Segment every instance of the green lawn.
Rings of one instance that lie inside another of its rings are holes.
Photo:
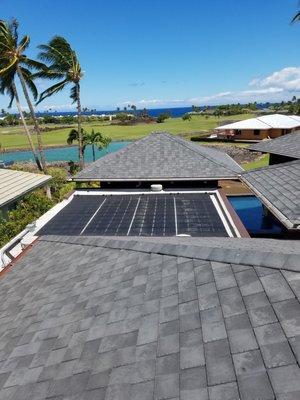
[[[246,163],[245,163],[242,165],[245,170],[249,170],[257,168],[264,167],[268,165],[269,165],[269,154],[266,154],[252,162]]]
[[[183,121],[182,118],[171,118],[160,124],[140,124],[133,126],[122,126],[110,125],[106,123],[97,122],[84,124],[84,128],[88,131],[93,128],[108,136],[115,141],[136,139],[145,136],[154,131],[167,131],[174,134],[183,134],[188,137],[211,130],[222,123],[222,121],[247,119],[254,115],[248,114],[242,114],[231,116],[218,118],[213,116],[206,118],[203,116],[193,116],[190,121]],[[0,128],[0,144],[4,149],[11,150],[15,148],[28,148],[26,136],[23,133],[22,127],[16,127],[8,128]],[[43,142],[45,146],[66,145],[66,141],[70,128],[66,128],[43,133]]]

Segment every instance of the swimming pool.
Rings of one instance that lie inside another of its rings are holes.
[[[228,196],[229,201],[238,215],[245,227],[251,236],[268,236],[279,235],[284,232],[284,228],[280,222],[278,221],[269,213],[265,215],[264,209],[262,204],[258,198],[252,195],[245,196]]]

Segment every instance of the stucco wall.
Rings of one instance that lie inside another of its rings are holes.
[[[238,139],[255,140],[260,140],[268,138],[268,137],[273,138],[279,137],[283,135],[291,132],[297,129],[271,129],[261,130],[259,131],[259,135],[254,134],[255,131],[250,129],[240,130],[240,133],[236,133],[239,131],[233,130],[224,130],[225,134],[225,138],[227,133],[229,137],[234,132],[235,136],[230,138]],[[221,136],[224,137],[224,134]]]

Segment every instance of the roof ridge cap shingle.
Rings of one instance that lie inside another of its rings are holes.
[[[225,164],[219,161],[220,162],[217,162],[212,158],[207,155],[202,153],[201,145],[197,146],[199,147],[192,148],[188,145],[190,145],[190,143],[179,137],[173,136],[168,133],[167,134],[168,136],[175,141],[188,149],[196,153],[200,154],[205,158],[217,165],[220,165],[229,171],[232,172],[236,173],[236,171],[235,171]],[[228,154],[225,153],[225,155],[231,158]],[[242,172],[242,168],[236,163],[241,169]],[[220,150],[216,150],[217,152]]]

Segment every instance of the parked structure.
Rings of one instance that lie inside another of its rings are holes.
[[[217,133],[218,137],[231,139],[252,140],[260,140],[270,138],[276,138],[289,133],[293,132],[299,128],[300,128],[300,116],[292,115],[273,114],[271,115],[267,115],[255,118],[248,119],[225,125],[220,126],[215,129]]]

